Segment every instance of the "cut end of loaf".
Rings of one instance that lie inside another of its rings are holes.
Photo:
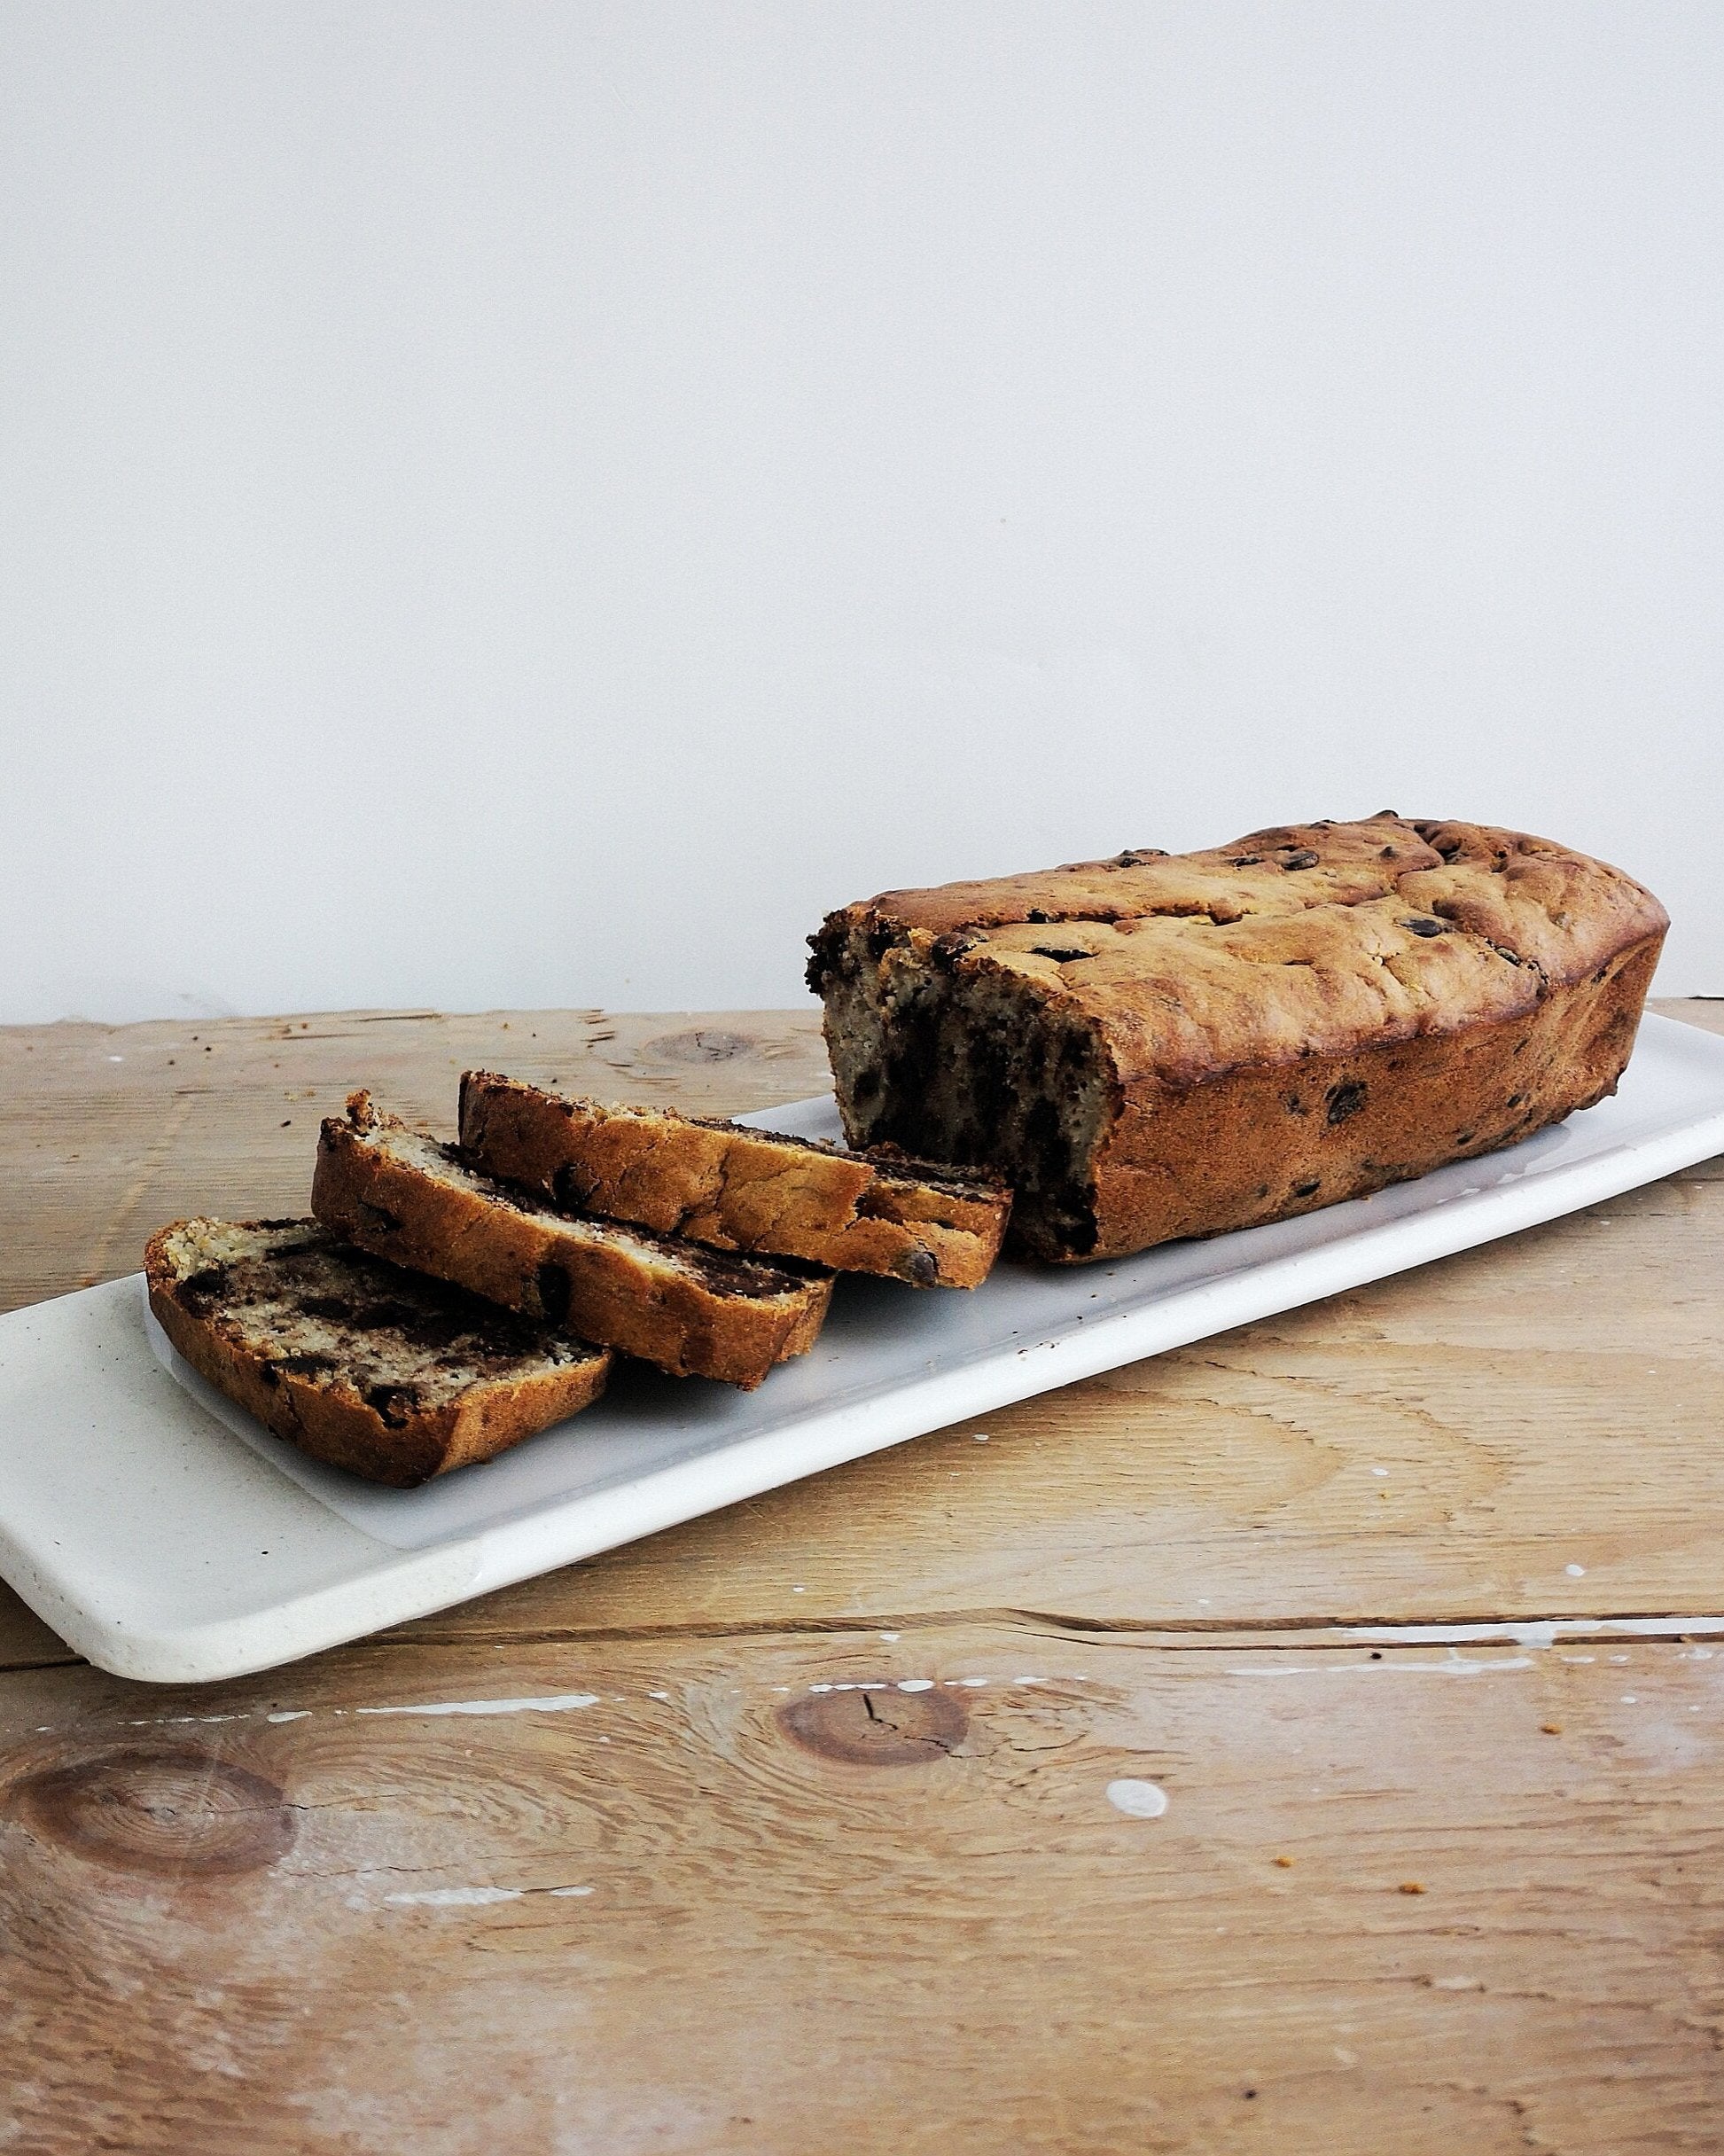
[[[1094,1186],[1087,1173],[1112,1108],[1112,1077],[1094,1028],[1077,1017],[1065,1018],[1037,981],[995,969],[958,969],[963,938],[929,939],[839,917],[816,941],[811,977],[824,997],[828,1045],[849,1143],[859,1147],[893,1144],[925,1158],[995,1172],[1014,1190],[1010,1244],[1035,1256],[1062,1262],[1091,1254],[1098,1239]]]

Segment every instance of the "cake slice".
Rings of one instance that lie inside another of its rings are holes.
[[[149,1305],[175,1348],[212,1384],[303,1451],[375,1481],[403,1488],[491,1457],[587,1406],[603,1392],[612,1357],[576,1339],[548,1336],[484,1301],[344,1246],[314,1219],[231,1223],[192,1218],[160,1229],[144,1251]]]
[[[986,1277],[998,1254],[1012,1204],[1010,1187],[987,1173],[933,1166],[884,1147],[868,1154],[662,1108],[616,1106],[563,1096],[489,1072],[471,1071],[463,1076],[460,1100],[461,1142],[467,1157],[495,1176],[532,1188],[564,1205],[627,1221],[717,1249],[792,1256],[838,1269],[892,1276],[918,1286],[974,1287]]]
[[[347,1115],[322,1124],[312,1205],[319,1219],[369,1252],[457,1285],[534,1320],[622,1350],[676,1375],[698,1374],[753,1389],[779,1361],[807,1351],[818,1333],[832,1293],[832,1275],[714,1254],[691,1243],[652,1235],[615,1222],[562,1213],[525,1191],[511,1190],[470,1164],[459,1150],[377,1110],[365,1091],[350,1097]]]

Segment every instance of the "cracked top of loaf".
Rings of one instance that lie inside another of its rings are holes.
[[[1275,826],[1225,846],[1176,856],[1144,849],[1039,872],[882,894],[831,915],[814,941],[809,982],[819,993],[862,945],[877,963],[896,948],[933,965],[995,966],[1036,981],[1051,1003],[1101,1025],[1119,1081],[1143,1075],[1182,1085],[1243,1063],[1281,1060],[1512,1017],[1665,932],[1669,919],[1656,897],[1620,871],[1543,838],[1473,824],[1404,819],[1387,810],[1362,822]]]

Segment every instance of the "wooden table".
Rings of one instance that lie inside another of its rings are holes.
[[[1666,2152],[1724,2146],[1724,1177],[1715,1162],[1551,1226],[959,1426],[463,1609],[258,1678],[201,1689],[145,1689],[92,1671],[12,1598],[0,1605],[0,2150],[361,2152]],[[464,1065],[723,1112],[804,1096],[824,1077],[811,1018],[563,1012],[449,1019],[427,1012],[1,1034],[0,1308],[135,1269],[146,1230],[181,1212],[300,1209],[316,1120],[355,1085],[447,1126]],[[1723,1005],[1676,1009],[1724,1031]]]

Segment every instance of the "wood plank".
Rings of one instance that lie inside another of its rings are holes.
[[[870,1635],[354,1650],[246,1683],[165,1695],[77,1669],[10,1677],[0,1737],[0,1897],[12,2142],[33,2150],[258,2152],[732,2151],[1331,2150],[1338,2156],[1499,2156],[1532,2147],[1604,2156],[1716,2148],[1724,2002],[1717,1951],[1724,1906],[1724,1652],[1667,1641],[1552,1650],[1333,1647],[1293,1636],[1181,1648],[1035,1627],[948,1624],[893,1641]],[[1148,1783],[1166,1794],[1163,1816],[1122,1813]]]

